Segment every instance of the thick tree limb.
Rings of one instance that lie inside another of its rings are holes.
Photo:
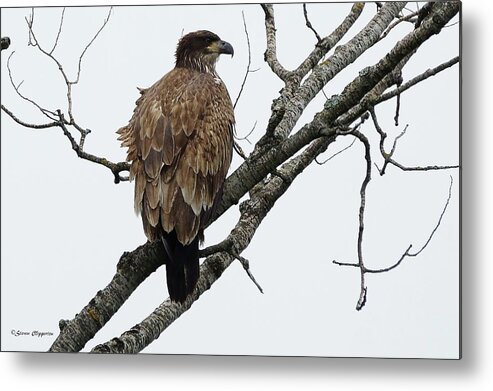
[[[140,323],[125,332],[119,337],[97,346],[91,351],[94,353],[138,353],[156,339],[169,325],[190,308],[197,299],[212,286],[236,257],[227,252],[221,252],[208,257],[201,266],[199,280],[196,288],[183,304],[166,300],[150,315]],[[262,190],[249,200],[244,202],[240,207],[241,216],[237,224],[225,241],[231,243],[234,249],[238,254],[248,246],[260,224],[275,203],[285,192],[294,180],[327,146],[331,139],[320,139],[315,142],[300,155],[283,165],[279,170],[282,177],[272,176]]]
[[[393,49],[381,60],[376,64],[361,71],[359,76],[350,83],[341,94],[333,97],[325,104],[325,108],[314,117],[313,121],[302,127],[299,131],[276,145],[272,145],[265,151],[252,153],[247,160],[232,173],[225,183],[225,190],[222,202],[218,209],[218,214],[221,214],[231,206],[237,203],[240,198],[285,160],[301,149],[305,145],[320,136],[320,130],[326,135],[333,130],[332,125],[337,126],[358,118],[370,107],[370,101],[362,103],[362,99],[404,59],[415,51],[422,43],[435,34],[458,12],[460,4],[456,2],[437,3],[432,12],[433,18],[426,19],[419,28],[410,33],[395,45]],[[277,127],[281,134],[290,133],[290,122],[284,118],[296,116],[295,110],[302,110],[303,104],[296,109],[285,115]],[[311,90],[304,90],[306,94],[311,95]],[[355,112],[351,111],[352,107],[359,107]],[[351,116],[347,116],[350,111]],[[257,143],[262,143],[262,139]]]
[[[269,139],[273,133],[275,140],[281,140],[289,136],[305,108],[331,79],[348,65],[353,62],[363,53],[375,44],[383,31],[400,11],[404,7],[405,3],[386,3],[375,17],[353,38],[346,44],[339,47],[332,56],[320,64],[315,66],[310,74],[299,88],[294,92],[290,89],[285,89],[284,94],[281,98],[281,104],[285,107],[281,111],[282,115],[278,120],[271,117],[271,119],[275,125],[259,142],[260,145],[267,144],[270,149]],[[257,150],[253,153],[264,153],[263,149]],[[293,82],[301,79],[298,75]]]
[[[72,320],[61,322],[60,333],[50,348],[49,352],[76,352],[81,350],[86,344],[111,318],[139,285],[143,281],[161,265],[164,259],[164,251],[160,243],[148,243],[130,252],[125,252],[118,262],[115,275],[109,284],[94,297]]]

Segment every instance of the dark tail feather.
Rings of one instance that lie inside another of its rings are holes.
[[[188,245],[182,245],[177,239],[176,234],[173,230],[171,233],[162,236],[162,241],[167,254],[166,265],[167,282],[168,290],[171,300],[180,302],[184,302],[187,297],[195,288],[199,275],[199,251],[198,247],[199,241],[198,237]]]

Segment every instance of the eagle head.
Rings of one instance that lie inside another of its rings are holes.
[[[178,43],[176,51],[176,67],[183,67],[192,68],[204,72],[215,72],[215,64],[218,59],[220,54],[229,54],[233,57],[234,51],[230,43],[222,40],[215,34],[206,30],[200,30],[198,31],[189,33],[183,36]]]

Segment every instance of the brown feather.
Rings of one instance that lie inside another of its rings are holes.
[[[143,212],[145,213],[147,220],[152,227],[156,227],[158,225],[159,221],[160,213],[160,209],[158,208],[153,208],[151,207],[146,195],[143,202],[144,208]]]
[[[133,116],[128,125],[117,130],[122,145],[128,148],[127,157],[132,163],[130,177],[135,180],[135,191],[134,202],[137,212],[141,211],[145,232],[150,240],[159,237],[158,228],[168,233],[176,229],[178,240],[184,245],[191,242],[197,237],[199,229],[207,224],[203,219],[210,218],[210,213],[206,213],[213,205],[218,196],[230,164],[232,155],[234,116],[230,98],[224,85],[217,76],[185,68],[175,68],[152,86],[144,91],[137,101]]]
[[[165,165],[171,165],[173,161],[175,153],[175,139],[174,141],[171,125],[171,121],[166,121],[166,126],[164,130],[164,140],[162,160]]]
[[[162,164],[161,155],[161,151],[157,151],[151,148],[149,153],[147,157],[145,158],[144,163],[145,171],[150,179],[154,179],[158,177],[160,173],[160,171]]]
[[[178,192],[175,201],[174,206],[175,210],[174,212],[176,217],[175,224],[175,228],[177,235],[178,240],[184,245],[188,244],[196,237],[198,229],[198,225],[195,221],[198,217],[193,212],[189,206],[184,200],[180,192]]]
[[[162,190],[161,207],[165,212],[166,214],[170,214],[173,208],[178,191],[179,193],[179,188],[175,182],[168,183],[162,183]]]
[[[156,209],[158,207],[160,200],[160,189],[161,187],[159,179],[157,179],[152,182],[147,182],[146,185],[145,190],[145,194],[147,201],[152,209]]]
[[[167,121],[164,115],[161,115],[157,121],[154,134],[152,138],[152,141],[151,146],[154,150],[158,151],[162,151],[163,150],[164,140],[165,142],[164,137],[165,128],[167,124]]]
[[[145,174],[143,171],[141,162],[137,160],[132,165],[132,170],[135,166],[135,181],[134,204],[135,213],[139,214],[141,212],[143,197],[145,189],[147,183]]]

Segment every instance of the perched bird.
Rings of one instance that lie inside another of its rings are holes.
[[[168,291],[172,300],[182,302],[194,289],[199,276],[199,241],[203,241],[203,232],[221,198],[223,184],[232,159],[234,119],[233,105],[225,85],[216,72],[215,66],[220,54],[234,54],[233,47],[211,32],[203,30],[187,34],[180,39],[176,48],[176,67],[149,88],[140,90],[141,94],[129,124],[117,131],[123,147],[128,147],[127,160],[131,162],[130,179],[135,181],[134,205],[136,213],[141,214],[144,231],[149,241],[161,240],[164,246]]]

